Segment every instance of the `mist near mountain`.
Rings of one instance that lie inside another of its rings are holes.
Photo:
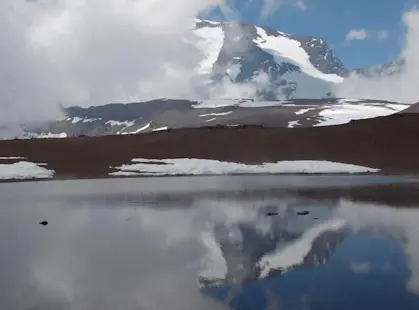
[[[390,64],[390,66],[384,66],[383,70],[375,70],[366,75],[361,72],[352,72],[349,77],[345,79],[343,83],[337,86],[336,93],[341,97],[353,97],[371,99],[378,99],[409,103],[419,102],[419,90],[417,86],[417,82],[419,78],[419,8],[404,12],[402,19],[406,27],[406,31],[404,41],[404,45],[398,59]]]

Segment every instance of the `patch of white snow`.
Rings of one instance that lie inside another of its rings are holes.
[[[168,127],[166,126],[164,127],[162,127],[154,129],[153,132],[164,131],[168,130]]]
[[[130,132],[124,132],[120,134],[124,135],[131,134],[136,134],[143,131],[147,129],[151,126],[151,122],[142,127],[134,131]]]
[[[277,62],[280,63],[285,59],[300,67],[303,72],[316,78],[321,79],[327,82],[336,83],[341,83],[345,79],[335,74],[327,74],[320,71],[310,62],[309,56],[305,50],[302,47],[300,42],[285,36],[269,36],[264,29],[256,26],[258,37],[255,41],[259,47],[265,50],[278,59]]]
[[[296,120],[294,121],[290,121],[288,124],[287,128],[293,128],[299,126],[300,126],[299,121],[300,120]]]
[[[230,114],[234,112],[233,111],[228,111],[228,112],[212,113],[198,115],[201,117],[214,116],[225,116]]]
[[[119,167],[115,167],[115,169],[126,172],[137,172],[143,175],[215,175],[238,174],[288,174],[301,173],[306,174],[319,173],[323,174],[332,173],[360,173],[377,172],[380,170],[361,166],[325,161],[312,161],[308,160],[298,161],[281,161],[274,163],[265,163],[258,165],[250,165],[239,163],[216,161],[218,160],[178,158],[180,159],[166,159],[162,160],[146,159],[134,159],[132,164],[123,165]],[[157,164],[152,163],[157,161]]]
[[[353,120],[367,119],[372,118],[383,116],[387,116],[393,114],[406,108],[406,105],[401,104],[399,105],[394,104],[388,105],[384,103],[379,105],[359,104],[339,104],[331,105],[319,112],[318,116],[322,117],[324,119],[322,121],[314,126],[325,126],[345,124]]]
[[[55,175],[53,170],[49,170],[31,162],[21,161],[21,162],[10,164],[0,164],[0,179],[6,180],[9,179],[38,179],[51,178]]]
[[[217,60],[220,52],[223,46],[224,40],[224,32],[221,26],[217,27],[202,27],[194,30],[194,32],[200,39],[197,44],[198,48],[204,53],[204,60],[200,63],[199,72],[205,74],[211,74],[214,64]]]

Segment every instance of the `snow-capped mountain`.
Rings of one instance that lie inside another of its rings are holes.
[[[222,126],[256,125],[270,127],[286,127],[290,128],[299,127],[324,126],[348,123],[352,120],[371,118],[396,113],[409,107],[410,105],[398,103],[368,100],[342,99],[307,99],[279,101],[223,100],[192,101],[186,100],[167,100],[163,99],[140,103],[120,104],[111,104],[87,108],[73,107],[65,109],[66,118],[49,123],[26,128],[26,137],[67,137],[83,135],[95,136],[100,135],[112,135],[137,134],[170,129]]]
[[[326,98],[334,96],[333,91],[334,86],[342,82],[348,71],[343,64],[334,54],[323,39],[314,37],[299,37],[284,33],[274,29],[255,26],[242,22],[216,22],[197,19],[195,32],[200,39],[198,44],[206,57],[198,70],[201,74],[209,74],[212,78],[214,84],[227,80],[232,83],[255,83],[258,88],[260,97],[267,100],[290,98]]]

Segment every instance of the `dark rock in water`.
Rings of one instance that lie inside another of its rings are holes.
[[[297,212],[297,215],[308,215],[309,213],[309,211],[301,211]]]
[[[316,220],[320,219],[317,217],[312,218],[315,220]]]
[[[274,216],[278,215],[278,212],[268,212],[267,211],[266,216]]]
[[[47,226],[48,224],[48,222],[46,221],[41,221],[39,224],[43,226]]]

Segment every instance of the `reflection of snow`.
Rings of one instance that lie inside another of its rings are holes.
[[[228,162],[224,162],[215,160],[186,158],[180,158],[178,159],[166,159],[162,160],[156,159],[133,159],[134,164],[124,165],[115,168],[123,172],[138,172],[138,174],[147,175],[215,175],[232,174],[285,173],[291,174],[294,173],[356,173],[377,172],[380,170],[361,166],[325,161],[312,161],[308,160],[298,161],[280,161],[276,163],[265,163],[258,165],[249,165],[240,163]]]
[[[336,219],[315,226],[310,228],[306,231],[303,234],[298,240],[282,248],[267,254],[260,260],[259,265],[262,268],[260,278],[268,276],[270,271],[274,269],[286,269],[303,263],[304,257],[308,254],[312,247],[313,242],[323,233],[327,231],[335,231],[344,227],[345,222],[341,220]]]
[[[215,239],[214,234],[210,232],[202,232],[201,237],[202,243],[206,251],[201,262],[201,270],[198,275],[203,278],[211,280],[224,279],[227,274],[227,264],[219,245]]]

